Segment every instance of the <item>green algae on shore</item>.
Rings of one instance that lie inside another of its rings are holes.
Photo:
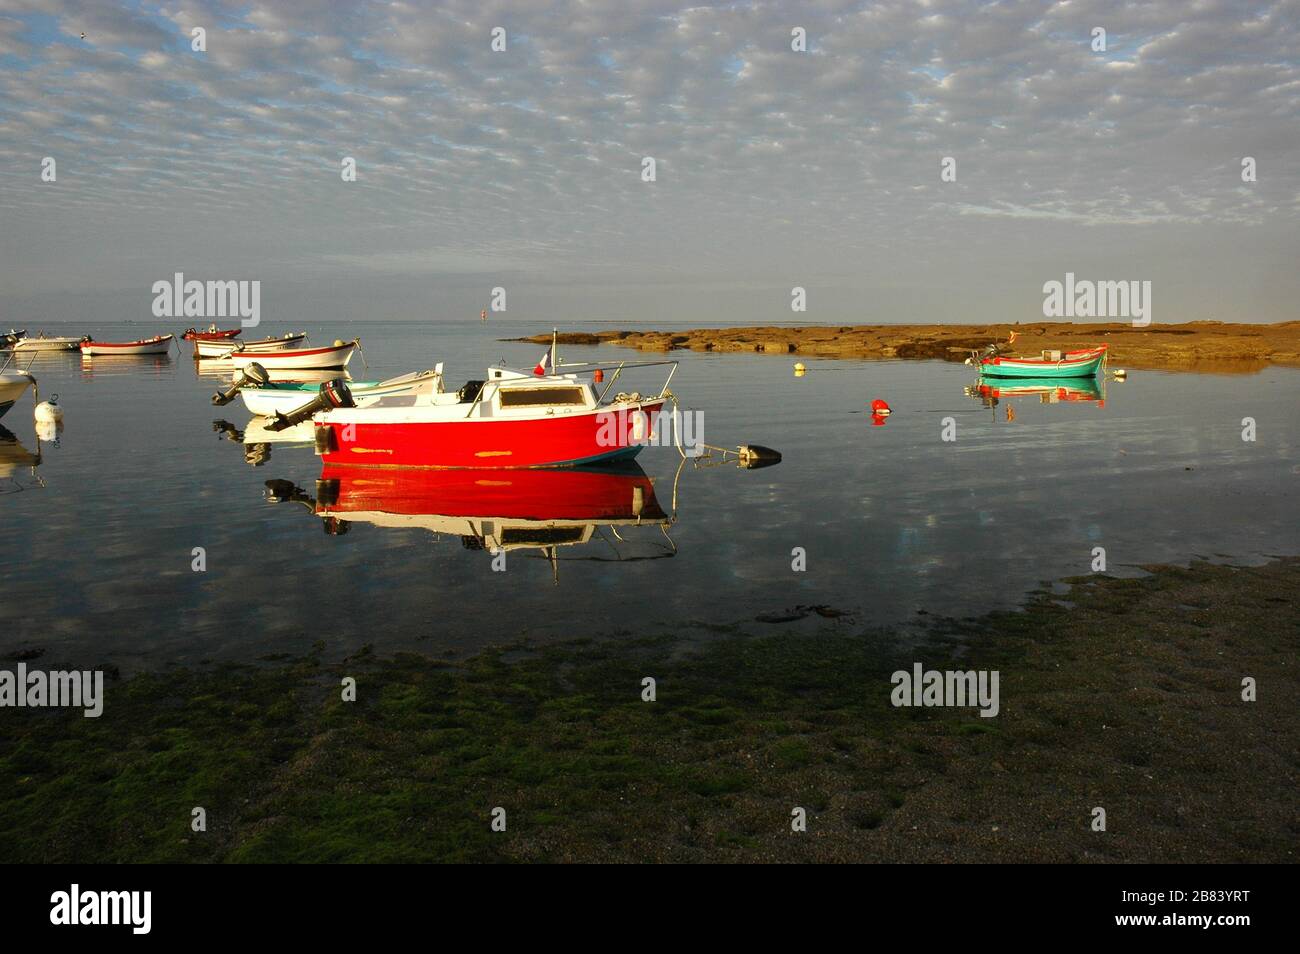
[[[1256,567],[1155,568],[1143,579],[1076,579],[1068,609],[1044,591],[1021,611],[942,624],[926,648],[904,650],[882,633],[726,635],[684,653],[673,635],[503,649],[454,663],[409,654],[383,660],[366,654],[332,665],[315,658],[144,674],[111,683],[102,719],[49,710],[0,711],[0,857],[10,861],[476,861],[489,860],[1056,861],[1294,861],[1298,831],[1293,798],[1300,734],[1298,559]],[[892,708],[889,674],[918,660],[930,667],[999,669],[1002,681],[1001,714],[984,720],[974,710]],[[347,675],[358,682],[357,702],[341,701],[340,682]],[[1258,702],[1240,698],[1244,677],[1258,680]],[[641,701],[643,677],[657,679],[657,701]],[[191,831],[191,809],[206,809],[207,831]],[[807,832],[791,831],[791,810],[807,811]],[[1107,831],[1091,831],[1092,810],[1106,808]],[[491,830],[491,811],[506,809],[506,832]]]

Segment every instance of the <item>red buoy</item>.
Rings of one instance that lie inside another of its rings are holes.
[[[887,415],[891,413],[891,409],[887,403],[882,399],[874,399],[871,404],[873,415]]]
[[[593,378],[594,382],[599,383],[603,382],[604,378],[603,371],[604,370],[599,368],[594,371]]]

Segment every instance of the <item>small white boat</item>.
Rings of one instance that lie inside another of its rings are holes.
[[[0,373],[0,418],[7,412],[29,387],[34,387],[35,383],[34,377],[30,373],[22,371]]]
[[[7,349],[12,347],[12,345],[26,336],[26,330],[19,330],[11,328],[9,332],[0,333],[0,349]]]
[[[272,382],[262,386],[242,388],[239,393],[249,411],[255,415],[273,418],[277,413],[288,415],[316,399],[319,394],[319,384],[299,382]],[[348,385],[358,407],[369,406],[381,400],[406,396],[413,398],[418,394],[442,391],[442,371],[440,365],[434,369],[411,373],[379,382],[355,382]]]
[[[80,343],[80,349],[83,356],[138,355],[168,354],[175,336],[168,334],[132,342],[114,343],[85,340]]]
[[[13,352],[31,352],[76,351],[84,338],[69,336],[53,336],[47,337],[43,335],[36,337],[23,337],[13,344],[12,348]]]
[[[194,341],[195,355],[199,358],[229,358],[233,352],[261,353],[299,348],[307,343],[307,333],[295,333],[282,336],[240,342],[232,338],[220,339],[199,339]]]
[[[237,371],[253,363],[261,364],[266,370],[345,368],[360,342],[354,340],[349,342],[340,342],[328,347],[299,350],[285,350],[269,352],[251,352],[242,349],[231,354],[230,359]]]

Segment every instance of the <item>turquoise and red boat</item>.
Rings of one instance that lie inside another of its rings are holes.
[[[1108,345],[1103,344],[1092,348],[1069,351],[1045,351],[1038,357],[1012,356],[986,352],[978,357],[977,366],[982,377],[1055,379],[1062,378],[1094,378],[1106,362]]]

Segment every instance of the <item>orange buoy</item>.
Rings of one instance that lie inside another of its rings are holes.
[[[593,378],[594,382],[599,383],[603,382],[604,378],[603,369],[597,368],[594,373]]]
[[[881,399],[876,399],[871,402],[871,407],[873,415],[879,415],[883,416],[892,413],[891,409],[887,403]]]

